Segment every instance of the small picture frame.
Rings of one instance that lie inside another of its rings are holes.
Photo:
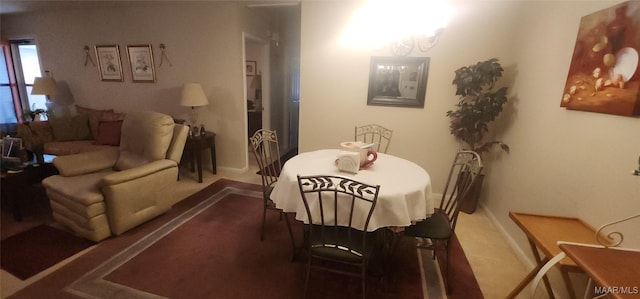
[[[152,46],[149,44],[145,45],[128,45],[127,48],[128,55],[131,69],[132,79],[133,82],[141,82],[152,83],[156,81],[153,57],[152,50]]]
[[[252,76],[256,75],[257,62],[256,61],[248,60],[246,62],[246,75],[248,76]]]
[[[106,81],[123,82],[123,74],[120,55],[119,49],[119,45],[96,45],[95,50],[97,59],[100,78],[101,81]]]

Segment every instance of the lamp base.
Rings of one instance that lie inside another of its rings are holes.
[[[195,127],[196,125],[196,114],[195,107],[192,106],[189,115],[189,124],[191,127]]]

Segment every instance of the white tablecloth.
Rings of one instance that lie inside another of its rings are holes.
[[[300,193],[297,181],[297,175],[336,175],[350,178],[368,184],[381,186],[378,197],[378,201],[369,224],[369,232],[384,227],[400,227],[409,226],[412,221],[422,220],[433,214],[434,206],[432,195],[430,176],[425,170],[413,162],[387,154],[378,153],[378,157],[373,165],[354,174],[339,171],[334,163],[339,150],[335,149],[329,149],[303,153],[292,158],[285,163],[276,185],[270,197],[275,202],[276,207],[286,212],[296,213],[296,219],[308,223],[306,212]]]

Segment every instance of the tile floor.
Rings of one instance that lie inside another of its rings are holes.
[[[456,231],[478,281],[485,298],[504,298],[511,290],[527,273],[527,268],[519,259],[490,219],[484,210],[479,209],[473,214],[469,215],[461,213]],[[197,183],[197,174],[191,173],[185,170],[181,170],[181,178],[176,189],[175,198],[181,199],[197,191],[220,178],[224,178],[253,183],[260,184],[260,176],[256,174],[257,167],[253,164],[248,171],[241,173],[219,169],[217,175],[213,175],[210,171],[203,174],[204,183]],[[0,271],[0,298],[5,298],[41,278],[93,248],[92,247],[29,279],[24,281],[18,279],[4,271]],[[38,221],[28,218],[18,224],[6,219],[11,216],[3,212],[2,231],[2,238],[37,225]]]

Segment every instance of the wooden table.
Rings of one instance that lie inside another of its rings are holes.
[[[532,280],[546,262],[561,252],[557,244],[558,241],[563,241],[590,244],[598,244],[595,235],[595,229],[577,218],[554,216],[529,214],[514,212],[510,212],[509,216],[522,230],[526,234],[534,255],[537,265],[506,298],[515,298]],[[571,298],[576,298],[575,292],[571,284],[568,272],[583,272],[572,259],[566,257],[556,264],[559,268],[564,282]],[[542,278],[550,298],[555,298],[548,279],[546,275]],[[545,258],[541,258],[538,248],[543,254]]]
[[[636,298],[640,298],[640,251],[624,250],[613,248],[592,247],[569,244],[560,244],[559,248],[565,252],[571,259],[602,288],[596,287],[596,296],[608,292],[609,296],[617,299]]]
[[[203,169],[202,160],[202,151],[208,148],[210,149],[212,168],[212,173],[215,174],[217,173],[216,166],[215,133],[207,131],[204,135],[199,135],[189,136],[186,142],[184,151],[187,156],[190,163],[191,171],[194,172],[194,163],[197,168],[198,174],[198,182],[202,183],[202,167]]]

